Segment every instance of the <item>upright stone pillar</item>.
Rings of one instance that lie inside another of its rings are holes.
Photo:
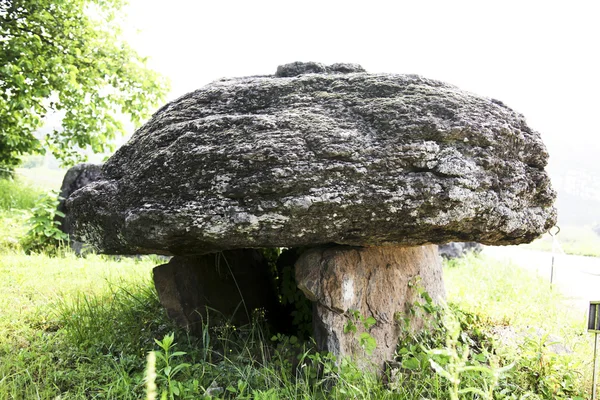
[[[351,356],[364,362],[366,354],[373,366],[381,367],[386,360],[392,361],[399,338],[406,328],[413,332],[420,330],[427,322],[424,314],[415,309],[415,302],[421,301],[419,294],[423,291],[427,292],[436,303],[445,298],[441,266],[436,245],[410,247],[385,246],[381,247],[356,247],[342,246],[314,248],[303,253],[296,264],[296,279],[300,288],[313,303],[313,323],[315,339],[320,350],[329,351],[341,357]],[[364,318],[373,317],[377,323],[368,332],[376,342],[376,347],[369,356],[360,342],[360,334],[366,330],[362,323],[353,321],[357,314]],[[349,320],[355,324],[357,332],[344,332]]]
[[[175,256],[167,263],[154,268],[153,277],[160,301],[165,308],[169,317],[179,325],[185,327],[198,334],[202,333],[203,323],[207,323],[207,310],[213,310],[227,321],[240,325],[249,323],[255,309],[264,309],[267,313],[277,312],[278,302],[267,262],[260,251],[252,249],[226,251],[198,256]],[[268,313],[267,318],[272,317]]]

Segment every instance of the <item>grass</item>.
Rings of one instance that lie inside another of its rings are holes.
[[[27,210],[32,208],[35,206],[37,198],[45,192],[42,189],[27,181],[23,178],[17,175],[15,180],[0,179],[0,211],[21,210]]]
[[[557,242],[554,245],[557,251],[563,251],[567,254],[600,257],[600,236],[593,231],[591,227],[569,226],[563,226],[556,237]],[[547,233],[540,238],[530,244],[523,246],[529,249],[549,252],[553,250],[554,238]]]
[[[0,226],[2,230],[0,236],[0,251],[5,250],[14,250],[19,248],[19,239],[25,235],[27,228],[23,222],[29,217],[28,211],[35,207],[39,198],[46,192],[43,189],[29,182],[27,182],[18,174],[14,180],[0,179]]]
[[[148,282],[149,270],[155,264],[150,260],[125,259],[117,261],[98,256],[91,256],[84,259],[69,255],[51,258],[44,255],[24,255],[18,252],[4,252],[0,257],[0,293],[0,360],[0,398],[54,398],[59,395],[86,398],[112,393],[108,398],[124,398],[135,393],[130,385],[122,386],[132,380],[127,376],[132,360],[143,359],[145,353],[142,349],[153,343],[153,337],[162,330],[153,324],[157,316],[161,316],[161,310]],[[108,383],[109,388],[102,388],[102,383]]]
[[[302,343],[297,338],[270,333],[259,313],[250,326],[212,325],[208,320],[202,335],[194,337],[172,325],[161,308],[150,278],[152,268],[162,261],[155,257],[125,258],[118,259],[95,255],[80,258],[64,250],[54,257],[44,254],[26,255],[14,239],[20,236],[19,226],[27,217],[31,196],[23,194],[0,212],[0,399],[136,399],[145,397],[148,376],[156,386],[156,394],[167,393],[167,398],[318,399],[325,398],[404,399],[493,398],[519,399],[583,399],[590,380],[591,337],[585,333],[584,321],[569,314],[560,295],[550,291],[546,282],[512,265],[504,265],[490,259],[472,256],[446,264],[445,277],[450,309],[438,327],[417,337],[406,337],[399,345],[398,368],[388,382],[361,370],[353,363],[316,352],[310,342]],[[549,349],[555,335],[570,351],[559,356]],[[500,330],[514,332],[515,341],[496,341],[493,332]],[[148,372],[147,355],[149,351],[155,351],[153,366]]]
[[[592,360],[590,356],[593,345],[593,336],[586,332],[586,316],[575,312],[566,304],[565,299],[560,292],[550,289],[546,280],[510,263],[502,263],[493,259],[471,255],[463,259],[449,262],[445,269],[445,277],[448,296],[459,309],[475,314],[486,320],[486,325],[498,333],[500,342],[505,342],[497,347],[497,353],[531,364],[525,370],[541,376],[547,368],[551,368],[565,379],[560,382],[546,382],[557,387],[567,382],[587,388],[591,387],[592,375]],[[551,350],[554,344],[560,344],[559,348],[569,351],[559,357]],[[549,381],[559,378],[554,375]],[[513,338],[518,338],[518,344],[514,342]],[[538,363],[530,362],[538,359]]]

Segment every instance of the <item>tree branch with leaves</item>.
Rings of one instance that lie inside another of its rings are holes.
[[[11,170],[18,165],[23,155],[50,151],[67,166],[82,160],[82,150],[89,149],[97,153],[112,150],[112,142],[118,134],[124,134],[124,116],[138,126],[163,99],[168,89],[167,80],[146,66],[146,59],[142,57],[123,40],[121,30],[124,2],[120,0],[0,0],[0,168]],[[43,137],[33,134],[42,127],[46,116],[56,111],[62,114],[61,126]]]

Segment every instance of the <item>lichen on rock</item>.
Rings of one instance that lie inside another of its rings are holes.
[[[297,247],[334,243],[357,246],[416,245],[454,241],[474,241],[492,245],[530,242],[555,224],[556,212],[553,206],[555,195],[545,168],[548,156],[539,134],[527,125],[523,116],[495,100],[480,97],[441,82],[414,75],[368,74],[359,66],[350,64],[295,63],[280,67],[276,75],[219,80],[165,105],[105,163],[102,179],[79,190],[67,201],[76,236],[97,246],[102,252],[124,254],[155,253],[185,255],[240,248]]]

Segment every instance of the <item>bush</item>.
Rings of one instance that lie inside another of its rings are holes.
[[[68,235],[63,232],[60,228],[60,222],[55,220],[55,216],[65,217],[63,213],[56,210],[60,199],[55,191],[52,191],[39,197],[36,205],[32,210],[32,215],[26,223],[31,227],[22,239],[21,244],[26,253],[37,252],[54,253],[63,246],[68,239]]]

